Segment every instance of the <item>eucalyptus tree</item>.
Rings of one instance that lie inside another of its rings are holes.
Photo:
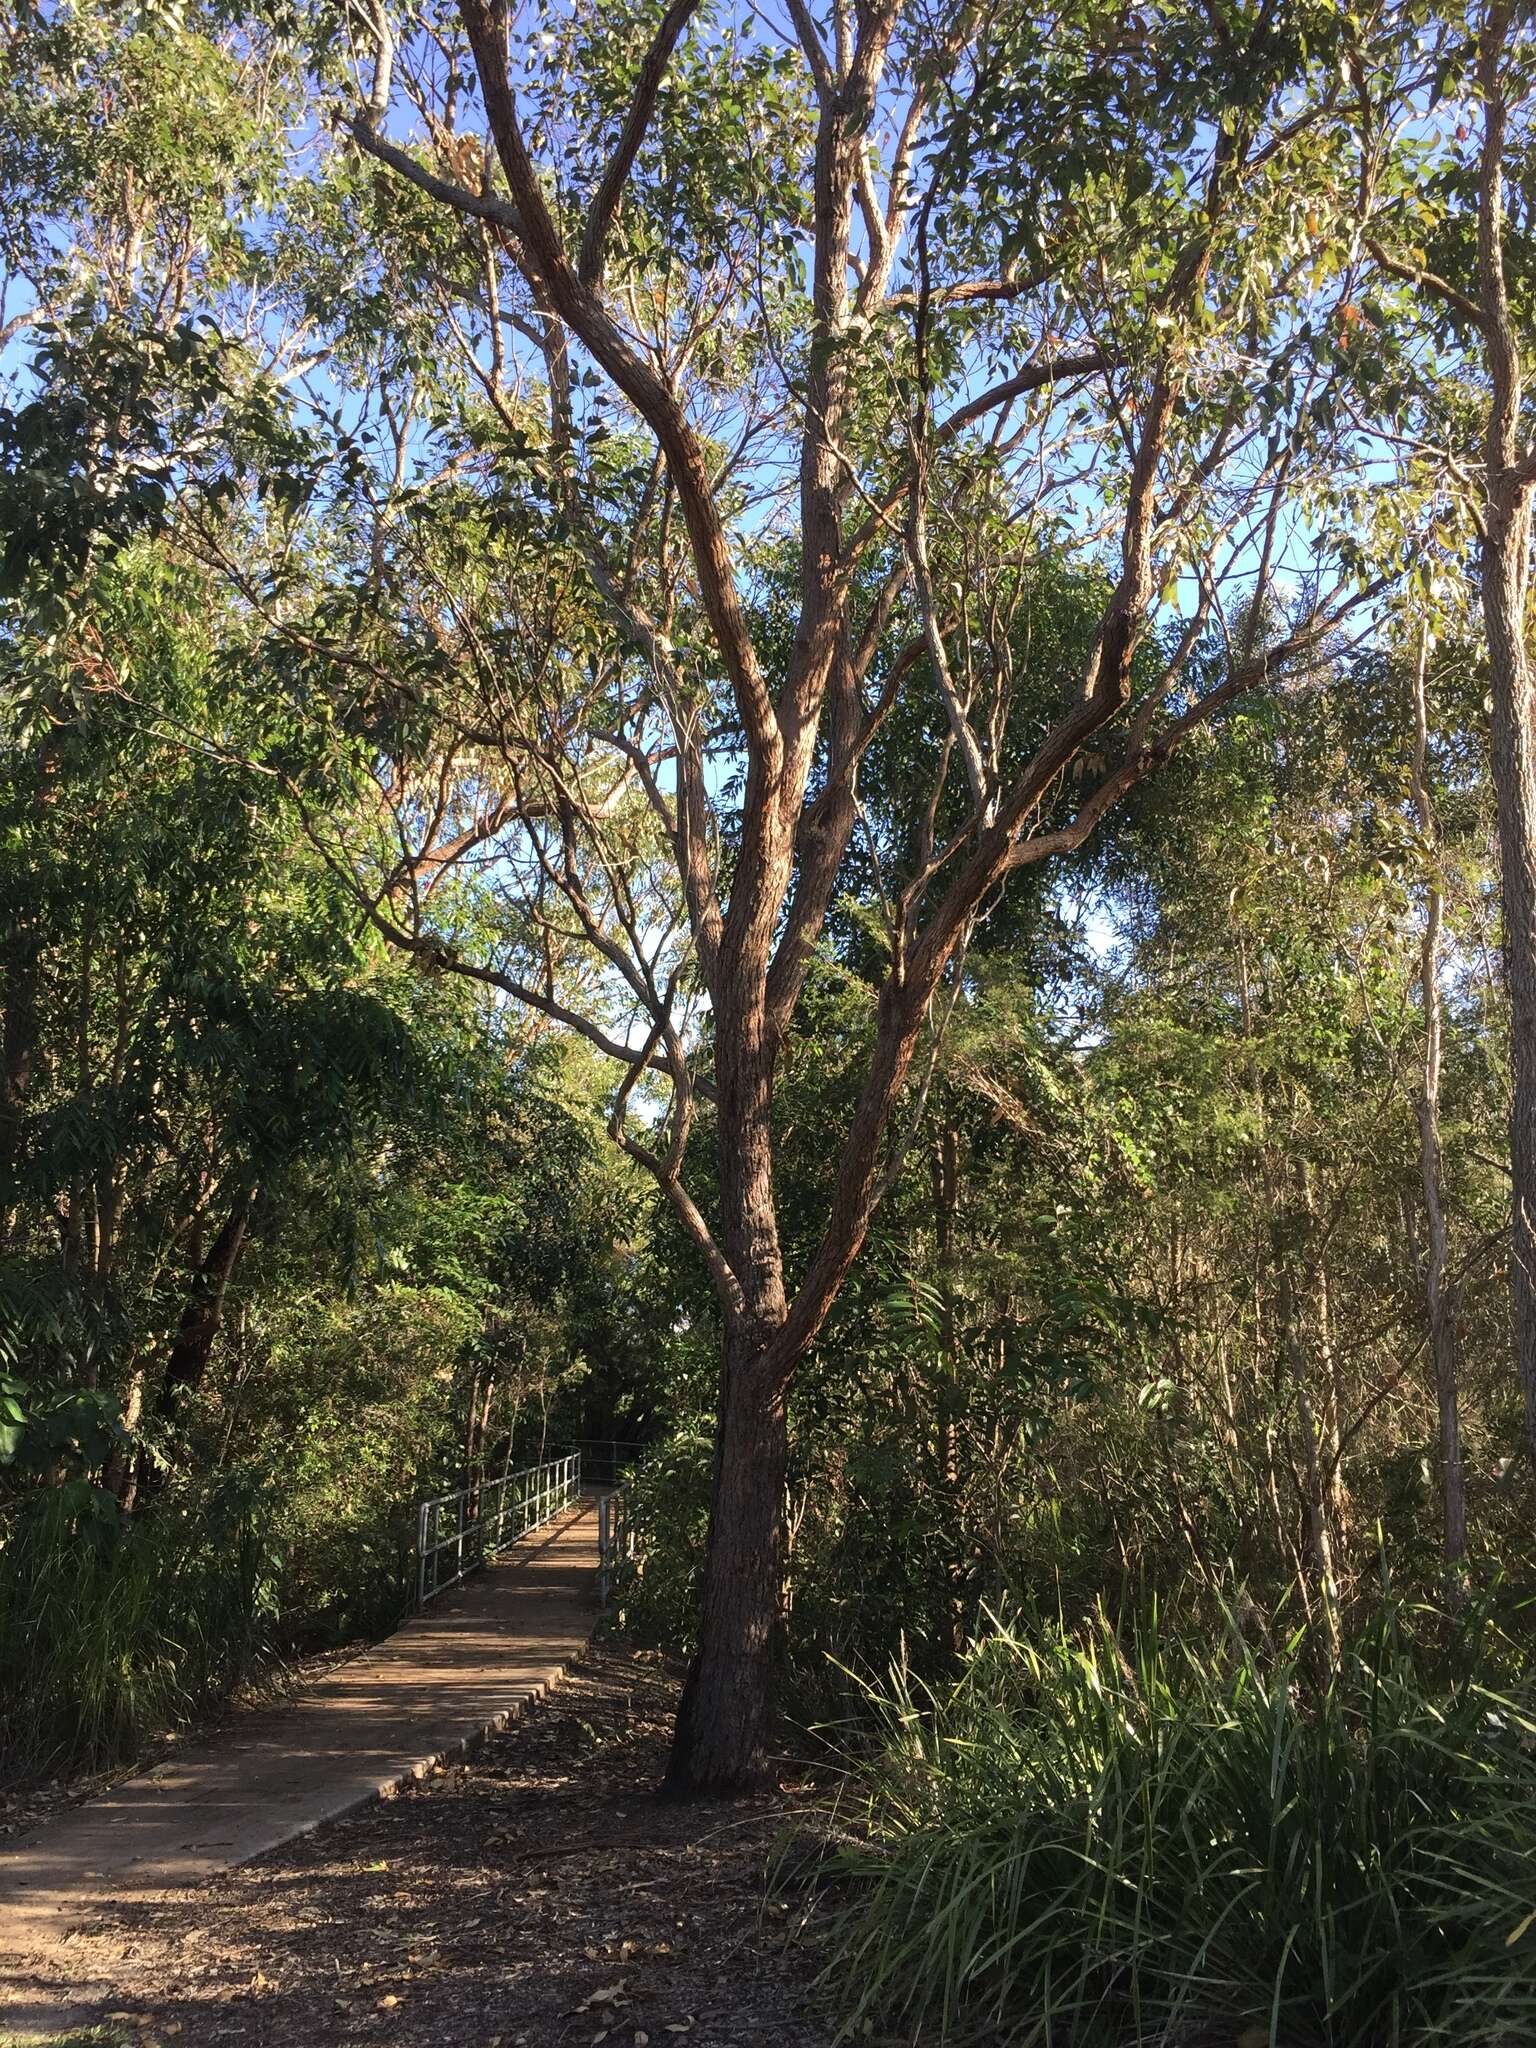
[[[1300,192],[1339,148],[1336,9],[1123,12],[917,7],[881,0],[828,13],[794,0],[780,20],[677,0],[663,11],[608,2],[519,17],[478,0],[397,15],[382,3],[351,15],[358,80],[327,189],[331,229],[307,228],[312,284],[351,341],[347,461],[326,504],[327,533],[356,551],[343,595],[270,599],[224,545],[296,694],[347,704],[377,773],[377,831],[316,831],[382,930],[434,968],[474,977],[585,1037],[616,1065],[610,1132],[653,1173],[710,1272],[723,1325],[718,1434],[699,1651],[683,1695],[669,1781],[676,1791],[720,1791],[761,1777],[782,1566],[786,1407],[793,1379],[864,1243],[977,921],[1022,870],[1070,857],[1115,803],[1178,751],[1207,751],[1244,692],[1303,680],[1358,619],[1371,585],[1328,537],[1334,484],[1350,464],[1333,333],[1341,281],[1319,265]],[[829,912],[856,870],[873,945],[860,1076],[812,1249],[790,1268],[777,1213],[775,1090]],[[859,770],[886,723],[915,696],[936,708],[938,740],[901,834],[864,843]],[[1096,590],[1091,627],[1060,672],[1019,671],[1015,631],[1041,565],[1079,566]],[[460,931],[452,872],[470,869],[499,896],[501,926]],[[684,1169],[701,1100],[718,1136],[707,1181]]]
[[[1536,682],[1528,605],[1533,503],[1536,499],[1536,422],[1527,389],[1536,268],[1530,196],[1536,169],[1536,37],[1526,10],[1491,0],[1464,13],[1390,4],[1362,18],[1351,37],[1349,110],[1358,140],[1356,180],[1333,195],[1346,213],[1359,301],[1353,312],[1360,350],[1371,366],[1367,410],[1400,460],[1406,518],[1421,536],[1417,602],[1429,623],[1451,608],[1463,573],[1480,620],[1489,682],[1489,745],[1498,808],[1505,978],[1510,1011],[1512,1220],[1511,1263],[1516,1370],[1523,1401],[1527,1451],[1536,1466]]]
[[[677,1790],[719,1790],[761,1775],[782,1564],[786,1400],[868,1233],[978,924],[1020,873],[1070,857],[1126,794],[1175,754],[1204,755],[1246,691],[1305,680],[1354,625],[1371,588],[1332,511],[1351,461],[1346,277],[1319,260],[1305,192],[1339,181],[1347,26],[1331,6],[1132,12],[788,4],[784,14],[599,0],[514,17],[482,0],[397,11],[375,0],[344,12],[15,20],[5,106],[56,240],[11,208],[5,227],[26,315],[43,329],[42,392],[8,415],[9,589],[45,639],[59,581],[139,529],[167,525],[238,597],[245,681],[275,707],[255,750],[367,917],[429,969],[460,974],[586,1038],[615,1068],[609,1130],[655,1177],[711,1276],[723,1329],[717,1450],[699,1654],[684,1694],[670,1778]],[[775,1092],[832,909],[852,889],[866,946],[864,1044],[813,1242],[790,1261],[781,1226]],[[859,787],[888,726],[933,732],[930,761],[874,826]],[[1042,663],[1017,658],[1041,591],[1087,592],[1091,610]],[[182,148],[177,55],[196,63],[206,147]],[[689,1136],[705,1100],[717,1142],[704,1176]],[[295,90],[298,35],[310,42],[307,109]],[[362,804],[332,800],[349,775],[366,779]]]

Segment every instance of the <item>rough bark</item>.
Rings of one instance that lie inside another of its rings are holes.
[[[754,1789],[768,1777],[771,1650],[781,1611],[787,1438],[786,1394],[793,1360],[782,1347],[786,1308],[785,1279],[774,1197],[771,1119],[776,1046],[767,1015],[765,941],[721,983],[716,1067],[719,1096],[718,1159],[722,1248],[741,1289],[740,1307],[725,1317],[716,1446],[698,1648],[681,1702],[665,1786],[671,1796],[716,1796]]]
[[[787,1457],[786,1376],[773,1351],[747,1329],[729,1330],[723,1349],[722,1379],[699,1639],[681,1700],[664,1789],[672,1797],[727,1796],[760,1787],[771,1775],[770,1712],[773,1647],[781,1611]]]

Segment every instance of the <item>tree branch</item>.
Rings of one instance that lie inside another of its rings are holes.
[[[1391,256],[1374,237],[1363,237],[1363,245],[1381,269],[1391,275],[1429,292],[1440,299],[1481,332],[1486,332],[1487,325],[1483,311],[1475,301],[1441,276],[1425,268]]]
[[[642,63],[621,133],[590,207],[578,257],[576,273],[580,284],[591,289],[601,282],[606,243],[619,210],[624,188],[648,127],[672,52],[698,5],[698,0],[672,0]]]
[[[411,154],[382,137],[373,126],[371,114],[361,111],[351,120],[348,130],[361,148],[429,196],[464,215],[490,223],[515,238],[520,237],[521,229],[516,209],[492,195],[481,195],[435,174]]]
[[[654,430],[668,464],[690,538],[703,604],[740,709],[749,746],[777,766],[782,754],[782,740],[735,583],[732,559],[703,448],[672,391],[633,347],[571,266],[522,135],[506,64],[506,14],[482,0],[459,0],[460,13],[475,57],[488,119],[521,225],[517,260],[547,292],[552,308],[579,339]]]

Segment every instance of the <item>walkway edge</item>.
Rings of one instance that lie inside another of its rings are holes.
[[[563,1657],[530,1683],[524,1681],[515,1700],[488,1718],[473,1722],[463,1734],[448,1739],[439,1747],[389,1774],[371,1789],[346,1793],[325,1811],[311,1815],[273,1843],[228,1866],[234,1869],[306,1836],[330,1822],[360,1810],[377,1800],[391,1800],[436,1769],[467,1758],[492,1737],[517,1723],[531,1706],[545,1699],[570,1670],[573,1657]],[[496,1562],[507,1563],[537,1552],[561,1530],[589,1510],[581,1503],[573,1513],[562,1514],[555,1523],[532,1533],[541,1539],[536,1543],[525,1539]],[[459,1584],[474,1585],[476,1575]],[[358,1658],[365,1658],[370,1652],[363,1648]]]
[[[564,1659],[526,1689],[516,1701],[487,1720],[476,1722],[463,1734],[449,1739],[445,1744],[386,1777],[371,1789],[348,1793],[326,1810],[312,1815],[266,1847],[228,1866],[235,1869],[309,1834],[332,1821],[362,1809],[377,1800],[391,1800],[436,1769],[468,1758],[493,1736],[516,1724],[531,1706],[548,1697],[570,1669],[573,1659]]]
[[[407,1621],[393,1636],[334,1669],[294,1700],[253,1714],[44,1824],[40,1831],[0,1850],[0,2036],[18,2021],[15,2005],[73,2001],[65,1943],[83,1922],[132,1927],[134,1911],[261,1858],[377,1801],[389,1801],[518,1722],[554,1689],[587,1647],[598,1618],[596,1508],[590,1498]]]

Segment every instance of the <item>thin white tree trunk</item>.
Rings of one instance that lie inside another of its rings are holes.
[[[1424,1035],[1422,1084],[1417,1104],[1420,1164],[1428,1229],[1424,1282],[1439,1418],[1439,1467],[1444,1555],[1453,1596],[1458,1594],[1467,1551],[1467,1518],[1465,1472],[1460,1430],[1457,1308],[1456,1291],[1448,1276],[1449,1239],[1445,1208],[1439,1104],[1443,1053],[1443,1018],[1439,976],[1444,910],[1433,814],[1427,779],[1428,722],[1426,685],[1430,634],[1421,630],[1413,680],[1414,740],[1411,762],[1411,781],[1416,817],[1423,842],[1428,874],[1420,969]]]

